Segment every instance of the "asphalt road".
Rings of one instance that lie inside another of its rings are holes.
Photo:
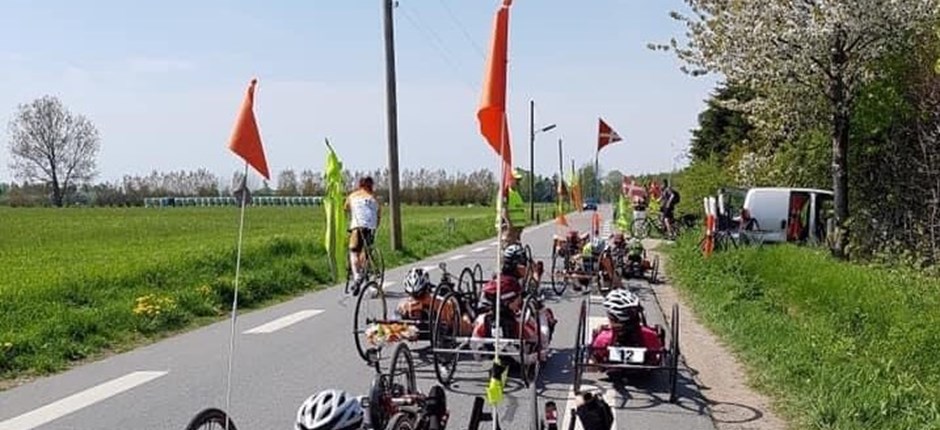
[[[0,393],[0,430],[61,429],[183,429],[191,417],[207,406],[225,406],[226,373],[231,326],[227,320],[138,349],[83,366]],[[231,415],[240,430],[292,429],[298,406],[312,393],[335,386],[357,394],[366,394],[374,373],[357,355],[351,333],[355,300],[345,298],[341,287],[334,287],[261,310],[240,315],[238,319]],[[587,373],[586,384],[603,392],[616,411],[618,429],[714,429],[704,402],[686,369],[680,375],[680,403],[670,405],[665,375],[644,381],[615,385],[597,373]],[[549,297],[549,305],[559,319],[552,345],[553,351],[537,386],[539,409],[547,400],[555,401],[562,415],[560,425],[567,430],[566,413],[570,406],[572,377],[570,360],[574,344],[578,305],[589,296],[576,295],[569,290],[563,298]],[[489,365],[465,359],[458,368],[457,379],[448,392],[452,430],[465,428],[474,396],[483,394]],[[453,273],[479,262],[490,275],[497,255],[494,239],[450,251],[414,265],[433,268],[443,260]],[[503,429],[527,429],[531,419],[531,390],[523,389],[520,381],[511,379],[499,411]],[[536,257],[549,261],[551,237],[556,231],[553,223],[529,228],[522,238],[533,248]],[[664,324],[664,318],[650,286],[635,280],[630,284],[644,299],[650,324]],[[436,381],[431,361],[415,354],[420,390],[427,391]],[[386,277],[390,292],[401,292],[400,282],[409,267],[387,270]],[[570,215],[571,227],[588,230],[589,213]],[[603,313],[597,301],[591,311],[593,323],[601,322]],[[610,207],[600,208],[609,220]],[[432,278],[440,277],[440,269],[433,269]],[[400,294],[388,301],[393,307]]]

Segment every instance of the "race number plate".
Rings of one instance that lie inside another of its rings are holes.
[[[618,363],[641,364],[644,362],[646,349],[642,348],[614,347],[609,347],[609,361]]]

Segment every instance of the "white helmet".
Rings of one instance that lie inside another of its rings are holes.
[[[421,294],[427,291],[431,284],[429,275],[423,268],[412,268],[408,273],[404,281],[404,289],[406,293],[413,296]]]
[[[622,289],[618,289],[610,292],[606,297],[603,304],[607,311],[608,315],[617,321],[623,323],[631,322],[638,317],[642,309],[639,298],[630,291]]]
[[[299,409],[295,426],[295,430],[360,430],[364,417],[364,413],[359,400],[341,390],[329,389],[320,392],[306,400]]]

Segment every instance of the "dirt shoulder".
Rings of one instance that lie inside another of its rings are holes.
[[[691,372],[707,403],[717,430],[787,430],[787,423],[779,418],[772,410],[770,399],[747,386],[747,378],[745,369],[724,344],[701,324],[690,308],[672,285],[667,273],[662,273],[663,282],[653,289],[662,310],[669,310],[677,302],[680,309],[680,347],[682,358]],[[650,240],[644,245],[653,250],[659,245],[659,241]],[[667,263],[665,255],[659,252],[651,251],[660,257],[662,263]],[[661,266],[668,268],[668,263]]]

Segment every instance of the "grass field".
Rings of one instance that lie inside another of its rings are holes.
[[[3,231],[0,241],[0,333],[0,379],[58,371],[71,362],[107,350],[119,350],[153,339],[167,332],[214,320],[224,314],[232,299],[238,220],[236,208],[187,208],[153,209],[136,208],[56,209],[0,209]],[[324,217],[322,208],[254,207],[247,211],[239,305],[248,308],[330,283],[328,265],[323,247]],[[405,250],[396,254],[389,251],[387,224],[384,220],[377,238],[388,268],[494,235],[492,208],[404,207],[402,212]],[[442,234],[447,216],[457,219],[455,233]]]
[[[835,262],[823,251],[792,246],[776,246],[722,253],[703,261],[690,237],[671,253],[671,273],[686,298],[690,298],[697,315],[734,348],[746,364],[757,387],[777,398],[782,412],[790,418],[794,429],[940,429],[940,280],[914,273]]]

